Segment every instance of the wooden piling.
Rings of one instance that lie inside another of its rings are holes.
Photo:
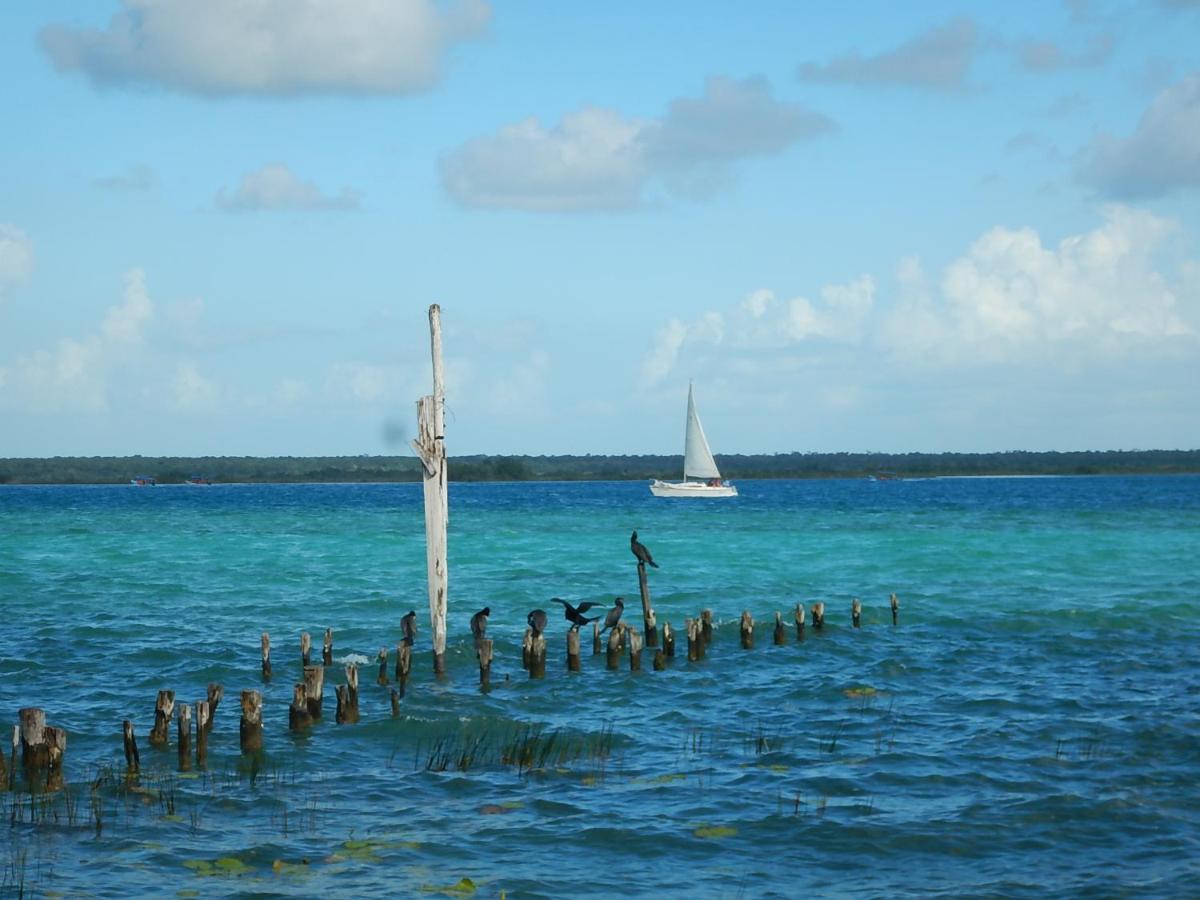
[[[242,690],[241,695],[240,746],[242,753],[260,753],[263,748],[262,704],[262,697],[260,691],[250,690]],[[313,668],[319,669],[323,667],[310,667],[305,668],[306,673]]]
[[[692,662],[698,661],[704,657],[704,642],[702,634],[702,625],[699,619],[686,618],[685,623],[687,642],[687,659]]]
[[[577,672],[581,670],[580,651],[580,634],[578,628],[572,628],[567,630],[566,647],[566,661],[568,671]]]
[[[322,655],[322,664],[325,666],[333,666],[333,634],[331,628],[327,628],[324,633]]]
[[[621,623],[609,632],[606,656],[606,668],[614,671],[618,669],[622,644],[622,632],[624,627]]]
[[[313,720],[321,719],[322,714],[324,671],[324,666],[311,665],[304,667],[304,684],[307,708]]]
[[[395,679],[399,685],[399,693],[402,698],[405,694],[411,670],[411,645],[401,642],[397,647],[396,661],[394,671]]]
[[[31,783],[44,772],[47,786],[55,790],[61,783],[61,769],[67,743],[67,735],[64,729],[47,725],[45,713],[41,708],[30,707],[19,709],[19,736],[23,768],[27,779]]]
[[[134,726],[130,719],[125,719],[123,723],[123,744],[128,773],[133,774],[138,772],[140,768],[140,757],[137,745]]]
[[[854,628],[861,628],[861,601],[857,598],[853,598],[851,606],[852,624]]]
[[[377,655],[379,666],[377,678],[377,684],[382,685],[386,685],[389,683],[387,673],[388,651],[386,647],[382,647],[379,651]]]
[[[529,659],[529,674],[531,678],[544,678],[547,651],[545,634],[537,633],[531,636]]]
[[[628,628],[628,642],[630,658],[630,671],[640,671],[641,667],[641,658],[643,647],[645,643],[642,635],[634,628]]]
[[[159,690],[157,697],[155,715],[155,723],[150,733],[149,738],[151,745],[160,748],[166,747],[169,743],[169,726],[173,713],[175,701],[175,692],[168,690]]]
[[[400,712],[400,696],[399,692],[396,688],[392,688],[390,692],[391,712],[392,717],[395,718],[399,716]]]
[[[806,612],[803,603],[797,603],[795,608],[794,617],[796,633],[796,639],[799,641],[804,639],[805,632]]]
[[[666,657],[671,658],[675,656],[675,633],[669,622],[665,622],[662,631],[662,648]]]
[[[530,669],[532,652],[533,629],[528,626],[524,633],[522,641],[522,668],[528,671]]]
[[[11,742],[11,752],[9,770],[9,780],[8,785],[10,790],[15,789],[15,785],[17,765],[17,755],[20,744],[20,738],[21,730],[19,725],[14,725],[12,729]]]
[[[313,719],[308,709],[306,690],[304,683],[294,684],[293,695],[293,700],[289,708],[289,730],[296,731],[306,729],[312,725]]]
[[[706,609],[701,612],[700,622],[701,624],[701,636],[704,642],[705,648],[711,645],[713,637],[713,614],[710,609]]]
[[[198,701],[195,705],[196,713],[196,758],[198,767],[202,769],[206,768],[207,762],[207,747],[208,735],[212,725],[211,709],[210,702],[206,699]]]
[[[824,602],[818,601],[813,604],[811,609],[812,615],[812,622],[814,630],[823,630],[825,614],[825,606]]]
[[[335,687],[336,700],[335,723],[340,724],[353,724],[358,722],[360,718],[358,703],[358,671],[356,663],[346,664],[345,671],[346,683]]]
[[[775,646],[786,645],[786,629],[782,620],[782,615],[779,611],[775,611],[775,623],[773,635]]]
[[[486,691],[490,686],[490,670],[493,657],[493,640],[486,638],[478,638],[476,644],[476,652],[479,665],[479,683],[481,690]]]
[[[754,642],[753,637],[754,625],[754,621],[751,614],[748,610],[742,612],[739,625],[741,646],[744,650],[753,648]]]
[[[261,636],[262,668],[262,677],[264,681],[270,681],[272,673],[270,658],[270,640],[269,633],[264,631]]]
[[[656,615],[651,605],[645,562],[639,559],[637,566],[639,585],[643,612],[645,632],[645,645],[652,648],[658,646],[658,637],[656,623]]]
[[[179,771],[184,772],[191,770],[191,710],[188,704],[184,703],[179,705],[177,721],[177,739]]]
[[[600,633],[600,627],[598,623],[593,623],[593,655],[596,655],[600,653],[602,649],[602,643]]]
[[[311,665],[311,635],[307,632],[302,632],[300,640],[301,648],[301,652],[302,668]]]
[[[896,594],[892,593],[890,596],[890,603],[893,625],[897,625],[898,621],[899,601]]]
[[[207,723],[207,727],[211,730],[213,720],[215,717],[219,704],[223,698],[223,687],[220,683],[212,682],[207,684],[207,700],[209,704],[209,717]]]
[[[666,656],[663,649],[661,648],[656,650],[653,660],[653,671],[661,671],[665,670],[667,665],[666,660]]]

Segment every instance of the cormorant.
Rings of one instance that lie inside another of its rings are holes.
[[[582,614],[597,604],[591,601],[581,602],[577,608],[566,601],[559,598],[552,598],[552,602],[556,602],[562,604],[564,608],[564,618],[572,623],[572,628],[577,630],[582,626],[599,619],[599,616],[593,617],[587,617]]]
[[[531,611],[527,616],[527,622],[535,635],[541,635],[545,630],[547,622],[547,615],[545,611],[539,608]]]
[[[417,629],[416,622],[416,614],[415,610],[410,610],[401,620],[401,625],[403,640],[407,645],[412,646],[415,638]]]
[[[609,611],[605,619],[604,627],[601,632],[616,627],[620,620],[624,607],[623,598],[617,597],[614,602],[614,608]]]
[[[470,629],[475,639],[481,639],[485,637],[487,623],[487,619],[490,614],[490,607],[485,607],[473,615],[470,620]]]
[[[658,564],[654,561],[648,549],[637,540],[637,532],[635,529],[631,536],[631,550],[639,562],[647,563],[657,569]]]

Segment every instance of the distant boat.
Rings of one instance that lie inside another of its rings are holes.
[[[875,473],[867,476],[869,481],[885,481],[902,480],[901,477],[897,473],[889,471],[879,471]]]
[[[194,475],[187,479],[186,483],[190,485],[212,485],[212,480],[206,477]]]
[[[157,483],[155,478],[150,476],[136,476],[130,479],[130,485],[137,486],[155,486]]]
[[[649,487],[654,496],[671,498],[688,497],[701,497],[712,498],[737,496],[737,489],[731,484],[724,482],[716,465],[696,410],[691,383],[689,385],[684,455],[684,480],[680,482],[666,482],[655,479]]]

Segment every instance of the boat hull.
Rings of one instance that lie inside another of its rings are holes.
[[[712,486],[702,482],[665,482],[656,480],[651,483],[650,488],[652,494],[657,497],[678,498],[712,498],[733,497],[738,495],[736,487],[730,484],[724,484]]]

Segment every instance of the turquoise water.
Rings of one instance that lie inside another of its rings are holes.
[[[473,882],[479,896],[741,896],[1070,895],[1196,896],[1200,887],[1200,478],[1080,478],[742,482],[736,501],[656,501],[643,483],[451,485],[449,677],[431,676],[420,486],[410,485],[0,487],[0,724],[15,723],[18,707],[39,706],[69,734],[65,790],[46,796],[0,792],[0,894],[396,896]],[[627,619],[641,628],[636,572],[627,537],[634,527],[662,566],[648,574],[660,625],[713,609],[718,631],[704,661],[687,663],[683,634],[668,670],[607,671],[585,635],[582,673],[564,671],[565,624],[550,598],[628,600]],[[287,708],[299,670],[298,634],[334,629],[334,657],[364,656],[359,724],[335,725],[333,692],[340,666],[327,675],[325,717],[305,736],[287,732]],[[160,687],[194,703],[212,680],[225,684],[204,772],[178,773],[175,747],[157,752],[146,741]],[[397,719],[376,676],[375,653],[398,642],[400,617],[412,607],[420,614],[413,675]],[[546,678],[531,681],[519,665],[526,612],[536,606],[552,614]],[[263,690],[266,758],[244,759],[238,751],[238,692]],[[487,604],[496,651],[490,694],[480,694],[466,620]],[[772,647],[773,613],[824,600],[827,628]],[[504,761],[503,746],[528,728],[555,742],[534,771]],[[136,723],[143,766],[139,781],[123,780],[122,719]],[[747,608],[759,623],[753,651],[739,648],[737,618]],[[272,633],[274,679],[261,682],[259,633]],[[850,627],[851,597],[864,602],[863,628]],[[887,596],[900,596],[900,625],[893,628]]]

